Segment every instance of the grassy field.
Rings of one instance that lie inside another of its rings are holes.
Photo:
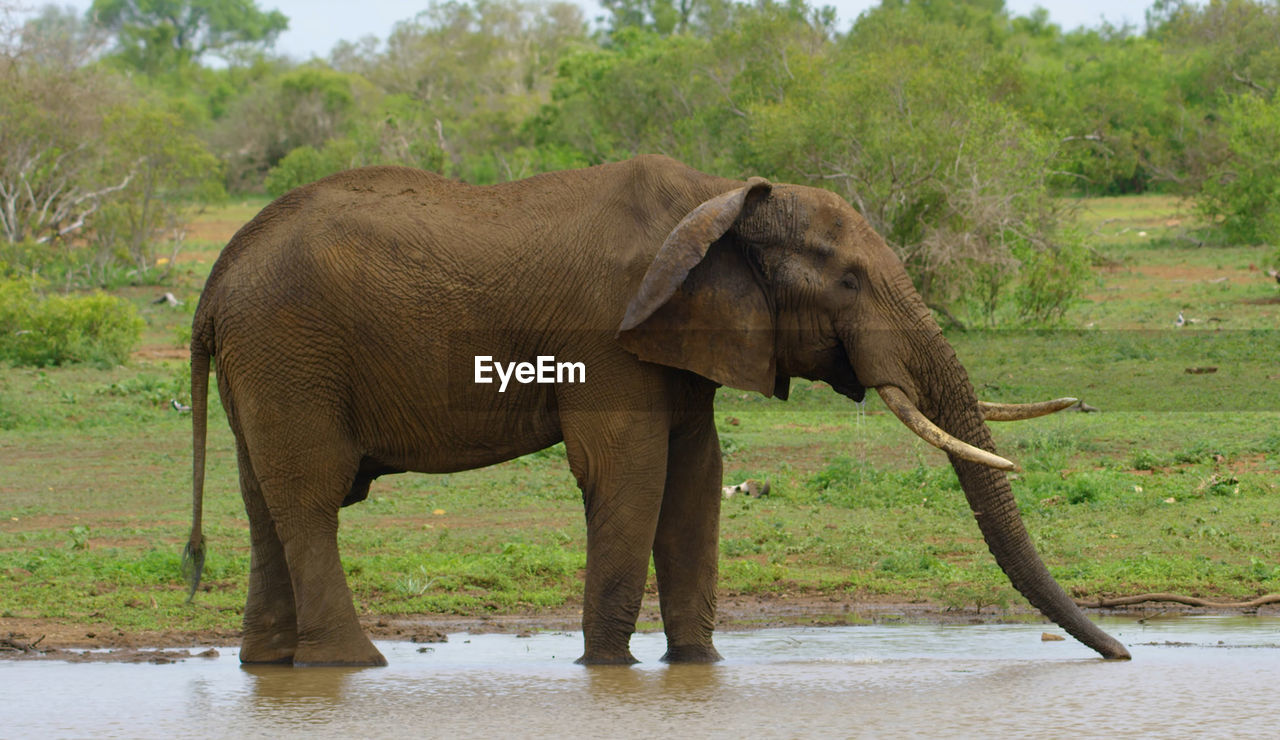
[[[1163,591],[1237,599],[1280,590],[1280,287],[1261,270],[1265,248],[1201,246],[1177,200],[1154,196],[1081,201],[1081,217],[1095,251],[1096,280],[1062,332],[957,332],[950,335],[982,398],[1025,401],[1074,394],[1099,410],[994,427],[999,448],[1023,467],[1013,485],[1029,529],[1049,567],[1072,595],[1084,597]],[[126,630],[236,629],[247,582],[248,532],[238,493],[232,440],[216,400],[211,408],[205,533],[211,547],[202,594],[189,606],[177,568],[190,517],[190,418],[171,409],[170,399],[187,400],[189,376],[182,353],[200,287],[225,238],[263,204],[245,202],[201,214],[190,227],[190,245],[166,284],[117,291],[137,304],[147,324],[141,349],[125,367],[5,368],[0,371],[0,618],[110,624]],[[860,408],[817,384],[799,381],[787,403],[722,389],[717,411],[728,484],[751,476],[772,481],[769,497],[724,502],[720,584],[725,594],[827,595],[840,599],[931,603],[958,609],[1021,603],[987,552],[944,456],[909,434],[873,397]],[[580,497],[558,446],[499,466],[455,475],[401,475],[377,480],[367,501],[342,511],[341,548],[359,609],[369,616],[419,613],[484,614],[558,607],[580,599],[585,537]],[[184,302],[178,307],[150,302],[166,290]]]

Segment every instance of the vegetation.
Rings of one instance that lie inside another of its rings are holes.
[[[113,365],[125,362],[140,336],[142,323],[133,305],[116,297],[103,294],[42,296],[38,291],[38,280],[27,279],[0,282],[0,358],[18,364],[39,367],[79,362]]]
[[[707,171],[740,178],[751,174],[832,188],[856,206],[901,255],[924,298],[949,322],[965,326],[1055,326],[1087,287],[1089,251],[1064,196],[1160,192],[1190,198],[1204,218],[1197,239],[1217,244],[1256,244],[1280,241],[1280,189],[1274,155],[1280,123],[1280,7],[1275,0],[1156,0],[1143,27],[1058,28],[1043,10],[1018,17],[997,0],[885,1],[844,26],[830,12],[796,0],[745,3],[726,0],[609,0],[606,26],[592,31],[576,4],[538,0],[441,1],[396,25],[387,38],[342,42],[324,59],[300,63],[273,55],[272,44],[289,19],[250,0],[97,0],[84,18],[52,5],[20,23],[10,2],[0,8],[0,102],[8,114],[0,131],[0,236],[10,243],[43,245],[8,266],[40,274],[59,290],[107,285],[123,265],[142,281],[159,260],[173,261],[190,205],[217,202],[221,195],[277,194],[336,170],[373,163],[410,164],[481,185],[658,151]]]

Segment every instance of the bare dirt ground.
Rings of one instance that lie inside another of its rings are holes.
[[[162,345],[144,345],[131,353],[131,357],[136,360],[188,360],[190,356],[190,351],[188,347],[177,347]]]
[[[239,631],[227,630],[128,632],[104,624],[7,617],[0,619],[0,659],[55,660],[74,662],[136,662],[165,663],[197,657],[217,657],[217,649],[239,645]],[[1028,606],[955,610],[933,603],[858,601],[828,595],[783,595],[745,596],[722,596],[717,621],[720,632],[791,626],[832,626],[893,623],[936,624],[982,624],[1037,621],[1042,618]],[[361,619],[366,632],[375,639],[428,643],[445,641],[450,633],[480,634],[495,633],[526,635],[546,631],[570,631],[580,629],[581,609],[577,604],[554,609],[498,615],[466,616],[439,614],[367,616]],[[1115,609],[1086,609],[1090,614],[1147,618],[1157,616],[1238,613],[1242,611],[1160,604]],[[654,630],[660,619],[656,607],[645,607],[640,616],[642,631]],[[1280,605],[1270,605],[1248,612],[1280,617]],[[1046,623],[1048,630],[1061,631]]]

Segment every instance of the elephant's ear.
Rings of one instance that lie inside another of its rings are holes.
[[[721,238],[733,225],[750,197],[767,194],[772,186],[763,178],[751,178],[746,186],[710,199],[689,213],[666,238],[627,309],[617,335],[621,344],[644,361],[682,368],[729,386],[773,396],[776,386],[773,313],[753,268],[735,244]]]

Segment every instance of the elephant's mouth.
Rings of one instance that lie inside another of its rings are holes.
[[[855,374],[850,381],[844,381],[830,382],[831,387],[837,392],[855,401],[860,403],[864,400],[866,393],[866,388],[858,382]]]
[[[824,380],[837,392],[859,403],[864,400],[866,393],[866,387],[858,378],[852,366],[849,355],[842,342],[839,342],[832,352],[833,358],[830,370]]]

